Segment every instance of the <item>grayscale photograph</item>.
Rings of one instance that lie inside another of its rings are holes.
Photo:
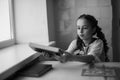
[[[120,0],[0,0],[0,80],[119,80],[120,78]]]

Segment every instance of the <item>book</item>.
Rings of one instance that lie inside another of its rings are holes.
[[[101,67],[96,67],[89,69],[90,68],[86,69],[83,69],[82,72],[82,76],[102,76],[111,77],[115,77],[116,76],[115,69],[113,68],[109,68],[105,67],[107,68]]]
[[[61,52],[65,51],[61,49],[56,47],[48,46],[42,45],[35,43],[31,43],[33,42],[29,43],[29,46],[34,50],[38,52],[45,52],[51,54],[58,54],[59,55],[63,53]]]
[[[42,64],[38,63],[30,66],[28,66],[22,69],[17,73],[22,76],[33,77],[39,77],[44,75],[49,71],[53,69],[51,64]]]

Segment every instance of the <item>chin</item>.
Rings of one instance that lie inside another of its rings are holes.
[[[80,37],[80,39],[85,40],[86,40],[88,39],[84,37]]]
[[[84,37],[80,37],[80,39],[84,40],[85,38]]]

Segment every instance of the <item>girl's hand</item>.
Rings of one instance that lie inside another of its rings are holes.
[[[42,52],[42,55],[46,58],[51,58],[53,55],[50,54],[45,52]]]
[[[70,53],[66,53],[66,52],[61,56],[56,56],[55,58],[62,63],[64,63],[72,59],[72,55]]]

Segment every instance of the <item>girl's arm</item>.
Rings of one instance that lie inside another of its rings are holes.
[[[67,50],[66,51],[66,52],[71,53],[75,52],[73,51],[78,47],[76,46],[77,40],[73,40],[70,44]]]
[[[60,61],[63,63],[69,61],[77,61],[81,62],[90,63],[94,60],[94,56],[92,55],[75,55],[71,53],[66,52],[63,54],[64,55],[60,57],[59,60]]]
[[[75,61],[77,61],[89,63],[93,61],[94,60],[94,56],[92,55],[72,55],[72,57],[71,58]]]

